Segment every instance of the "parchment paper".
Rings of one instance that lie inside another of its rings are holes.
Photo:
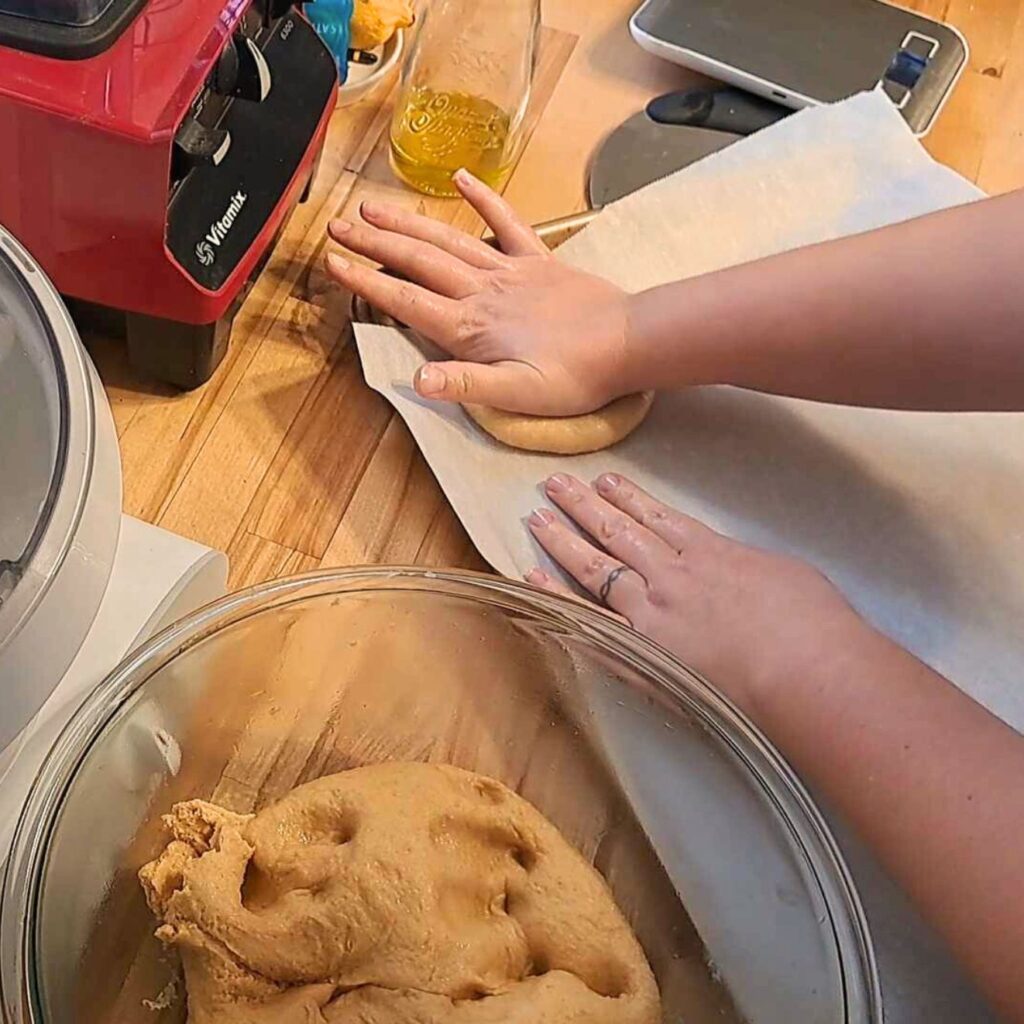
[[[627,441],[607,452],[571,458],[531,455],[507,449],[482,434],[457,407],[421,401],[408,385],[422,358],[423,341],[390,328],[358,325],[356,334],[367,382],[389,400],[403,417],[479,551],[500,573],[517,577],[543,560],[520,520],[543,501],[538,482],[559,469],[590,479],[607,470],[626,474],[665,500],[733,537],[803,557],[827,572],[866,617],[1020,730],[1024,725],[1024,527],[1024,415],[933,414],[851,409],[713,387],[659,395],[649,420]],[[927,156],[886,98],[877,92],[797,114],[607,208],[590,227],[559,250],[564,259],[635,290],[978,199],[983,193]],[[991,1019],[939,945],[867,854],[834,821],[867,907],[880,962],[888,1021],[981,1022]]]

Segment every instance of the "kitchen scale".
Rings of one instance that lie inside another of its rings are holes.
[[[879,0],[770,0],[646,0],[628,23],[633,40],[652,54],[718,79],[731,87],[720,91],[696,89],[659,97],[606,138],[592,162],[589,189],[591,206],[600,207],[714,152],[800,108],[838,101],[863,91],[880,88],[899,109],[913,132],[920,136],[928,133],[966,66],[969,47],[957,29]]]
[[[0,227],[0,464],[4,479],[0,492],[0,865],[5,860],[17,818],[46,753],[74,710],[131,648],[177,618],[225,592],[227,563],[224,555],[122,514],[119,452],[112,417],[101,384],[56,289],[26,249]]]

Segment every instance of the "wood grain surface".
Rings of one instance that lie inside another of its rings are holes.
[[[229,354],[210,384],[185,395],[132,376],[120,340],[95,334],[85,336],[112,403],[123,460],[125,512],[227,551],[232,562],[231,585],[236,587],[319,566],[399,562],[484,568],[401,421],[363,382],[350,337],[346,296],[327,282],[323,268],[326,223],[370,196],[387,198],[480,232],[478,220],[459,201],[427,199],[398,185],[387,166],[386,141],[393,89],[393,82],[359,105],[340,108],[333,116],[327,147],[311,199],[299,207],[236,320]],[[637,0],[544,0],[545,38],[526,148],[505,193],[530,221],[542,221],[584,209],[585,166],[601,137],[656,94],[697,82],[694,75],[642,52],[629,38],[625,23]],[[917,0],[908,6],[957,25],[970,41],[971,64],[926,143],[935,156],[994,193],[1024,186],[1024,17],[1022,0]]]

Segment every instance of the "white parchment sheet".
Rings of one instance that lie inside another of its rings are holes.
[[[391,328],[359,324],[356,334],[367,382],[389,400],[403,417],[479,551],[500,573],[517,577],[542,560],[521,520],[543,500],[537,484],[558,469],[590,480],[606,470],[625,474],[668,502],[738,539],[802,556],[828,573],[866,617],[1018,728],[1024,727],[1024,415],[893,413],[836,407],[715,387],[659,394],[649,419],[632,437],[608,452],[576,457],[532,455],[508,449],[485,436],[457,407],[422,401],[409,387],[422,358],[422,341]],[[978,199],[976,187],[931,159],[884,96],[874,91],[829,107],[803,111],[607,208],[590,227],[558,250],[563,259],[636,290]],[[990,1018],[932,937],[872,861],[837,825],[868,911],[881,968],[888,1021],[983,1022]],[[904,324],[890,325],[895,339]]]

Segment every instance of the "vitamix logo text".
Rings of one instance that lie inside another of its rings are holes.
[[[216,251],[226,238],[248,198],[247,193],[240,190],[234,193],[222,217],[212,223],[208,232],[195,246],[195,254],[200,264],[207,267],[212,265],[216,258]]]

